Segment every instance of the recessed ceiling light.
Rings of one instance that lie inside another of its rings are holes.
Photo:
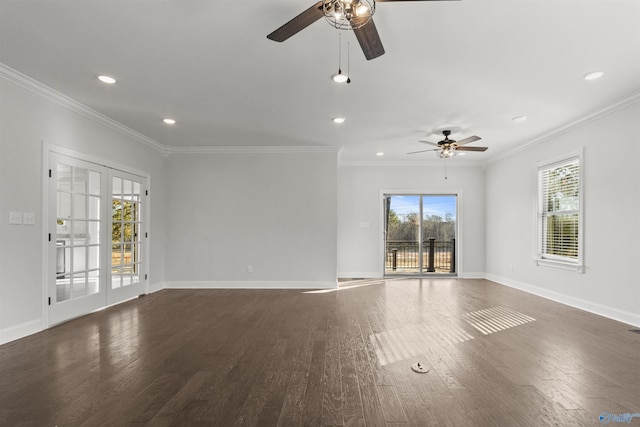
[[[172,125],[176,123],[177,122],[173,119],[169,118],[164,118],[163,121],[165,124]]]
[[[600,71],[595,71],[584,75],[583,78],[588,81],[594,80],[598,79],[604,75],[604,72]]]
[[[518,116],[514,117],[513,116],[512,121],[519,123],[523,122],[527,120],[527,116],[523,115]]]
[[[112,84],[116,83],[116,81],[113,77],[106,75],[100,75],[99,74],[98,79],[104,83],[108,84]]]
[[[345,120],[345,118],[343,117],[334,117],[332,120],[334,123],[339,124],[343,123]]]
[[[377,151],[376,156],[382,157],[380,156],[384,156],[384,152],[378,152]]]

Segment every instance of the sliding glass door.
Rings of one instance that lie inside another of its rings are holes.
[[[385,221],[384,240],[385,255],[384,264],[384,275],[423,275],[428,274],[451,275],[456,274],[456,250],[457,196],[453,194],[390,194],[384,196],[384,215]]]

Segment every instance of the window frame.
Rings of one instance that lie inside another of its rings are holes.
[[[538,162],[536,169],[536,183],[537,187],[536,198],[536,220],[535,257],[534,261],[535,265],[542,265],[573,270],[580,273],[584,273],[584,168],[583,149],[581,148],[570,153],[551,159]],[[548,199],[544,199],[543,174],[546,171],[569,164],[576,161],[578,165],[578,209],[564,212],[574,212],[578,214],[578,235],[577,250],[578,254],[577,258],[572,258],[559,255],[544,253],[542,249],[544,238],[546,234],[546,218],[550,217],[549,212],[562,212],[564,211],[555,211],[545,210],[543,206],[547,205]]]

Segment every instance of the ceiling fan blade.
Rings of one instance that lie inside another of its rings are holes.
[[[438,151],[438,149],[430,149],[426,150],[423,150],[406,153],[408,154],[412,154],[421,153],[425,152]]]
[[[407,1],[461,1],[459,0],[376,0],[376,2],[390,2]]]
[[[318,1],[314,5],[286,23],[268,35],[267,38],[278,42],[282,42],[289,38],[321,18],[324,16],[323,9],[323,1]]]
[[[466,147],[462,146],[464,147],[456,147],[456,150],[459,151],[474,151],[483,152],[487,150],[489,148],[487,147]]]
[[[480,137],[476,136],[473,136],[457,141],[456,142],[457,145],[464,145],[481,139]]]
[[[351,22],[353,27],[358,27],[364,20],[369,19],[367,23],[357,28],[352,28],[367,60],[370,60],[379,57],[385,53],[383,46],[375,25],[373,19],[364,17],[361,18],[357,17],[352,17]]]
[[[419,142],[431,145],[438,147],[441,145],[438,144],[430,141],[424,140],[420,140]]]

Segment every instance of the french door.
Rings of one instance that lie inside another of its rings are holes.
[[[48,274],[48,321],[51,325],[79,316],[144,293],[144,246],[143,195],[146,191],[146,179],[51,151],[49,158],[50,165],[48,196],[49,255]]]
[[[457,196],[453,194],[386,194],[384,198],[384,246],[385,250],[384,265],[384,275],[454,275],[456,271]]]
[[[108,272],[107,303],[112,304],[125,300],[143,293],[144,272],[142,274],[142,254],[144,249],[143,240],[145,233],[143,225],[143,198],[146,186],[142,178],[122,172],[110,170],[109,178],[110,210],[110,250],[108,258],[110,265]]]

